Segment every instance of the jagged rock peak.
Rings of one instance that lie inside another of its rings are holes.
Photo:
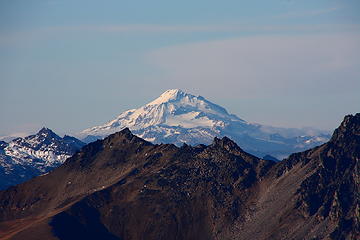
[[[138,137],[132,133],[128,127],[125,128],[118,132],[113,134],[106,138],[104,139],[111,142],[115,141],[115,142],[119,140],[119,139],[126,140],[126,142],[147,142],[143,139]]]
[[[120,134],[127,135],[132,135],[132,133],[128,127],[124,128],[124,129],[120,131]]]
[[[243,151],[234,141],[229,138],[225,136],[226,137],[220,138],[222,139],[215,137],[213,141],[212,146],[217,146],[225,149],[229,151],[237,150],[238,151]]]
[[[106,138],[122,137],[125,137],[126,139],[130,139],[134,136],[131,131],[128,127],[125,127],[125,128],[113,134],[109,135],[110,136]]]
[[[46,127],[44,127],[40,129],[38,133],[54,133],[52,130]]]
[[[354,137],[359,140],[360,136],[360,113],[356,113],[355,115],[348,115],[344,117],[344,119],[339,127],[335,130],[333,135],[331,139],[332,142],[336,142],[341,141],[346,138],[348,140],[353,139]]]
[[[50,129],[45,127],[43,127],[43,129],[42,127],[36,135],[38,135],[48,137],[60,137]]]

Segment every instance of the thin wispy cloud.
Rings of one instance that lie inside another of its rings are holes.
[[[44,30],[49,32],[84,31],[96,32],[115,33],[144,33],[142,34],[151,33],[189,33],[228,32],[256,32],[293,31],[301,31],[342,30],[360,30],[359,24],[313,24],[309,25],[305,24],[281,24],[266,25],[244,24],[230,24],[212,25],[163,25],[141,24],[117,25],[93,25],[73,26],[55,27],[44,29]]]
[[[285,18],[283,19],[290,18],[296,18],[305,17],[318,16],[328,14],[336,11],[340,8],[336,7],[332,7],[332,8],[321,9],[305,11],[294,11],[283,14],[274,17],[277,18]]]
[[[58,38],[80,35],[84,33],[97,34],[129,34],[127,35],[136,34],[148,35],[155,34],[179,34],[192,33],[196,34],[209,33],[222,33],[245,34],[263,34],[282,33],[297,32],[297,34],[301,33],[326,32],[360,32],[360,24],[311,24],[313,25],[303,24],[294,25],[288,24],[259,25],[239,24],[204,25],[166,25],[144,24],[129,24],[127,25],[89,25],[67,26],[57,26],[42,28],[40,28],[24,31],[4,33],[0,34],[0,44],[12,45],[21,42],[37,41],[37,40],[53,38],[60,39]]]

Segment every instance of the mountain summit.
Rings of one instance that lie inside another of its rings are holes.
[[[9,142],[0,142],[0,189],[23,182],[33,177],[44,174],[60,165],[69,157],[86,144],[73,137],[68,136],[60,137],[50,129],[43,127],[38,133],[22,138],[16,138]]]
[[[166,126],[173,127],[194,128],[199,127],[214,128],[224,126],[226,121],[237,121],[241,123],[246,123],[234,115],[230,115],[225,109],[211,102],[200,96],[195,96],[178,89],[172,89],[166,91],[153,101],[137,109],[133,109],[126,111],[118,116],[117,118],[103,125],[94,127],[83,131],[83,134],[104,136],[112,133],[127,127],[133,130],[143,129],[161,124]]]
[[[200,144],[211,144],[213,137],[219,137],[228,136],[239,144],[245,150],[260,157],[269,154],[280,158],[296,151],[300,151],[323,143],[328,140],[329,136],[323,135],[307,135],[305,131],[297,129],[275,128],[258,124],[249,123],[233,114],[229,114],[226,109],[205,99],[204,97],[190,94],[178,89],[172,89],[164,92],[159,97],[147,104],[137,109],[133,109],[123,112],[119,116],[103,125],[92,127],[81,132],[80,136],[90,139],[103,138],[126,127],[130,128],[133,133],[149,141],[156,143],[174,143],[178,145],[185,143],[193,145]]]

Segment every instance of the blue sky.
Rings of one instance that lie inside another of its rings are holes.
[[[201,95],[225,107],[231,112],[248,121],[278,126],[291,127],[311,126],[324,129],[334,129],[346,114],[358,112],[360,100],[360,2],[356,0],[319,0],[315,1],[271,0],[267,1],[213,0],[184,1],[60,0],[0,0],[0,106],[2,110],[0,121],[0,135],[16,134],[34,132],[44,125],[60,133],[71,133],[106,122],[125,110],[140,106],[152,100],[168,88],[180,88],[196,95]]]

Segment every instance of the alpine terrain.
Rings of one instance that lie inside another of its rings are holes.
[[[0,239],[47,239],[136,239],[160,240],[185,239],[238,239],[242,240],[255,239],[259,240],[276,239],[280,240],[327,239],[360,239],[360,112],[354,116],[347,115],[328,143],[303,152],[293,154],[280,162],[260,159],[247,153],[229,138],[214,138],[210,145],[189,146],[185,144],[180,147],[170,144],[155,145],[132,134],[128,128],[87,145],[50,173],[0,192]]]
[[[177,89],[172,89],[164,92],[160,97],[140,108],[126,111],[122,113],[115,119],[103,125],[90,128],[83,131],[78,135],[86,142],[90,142],[121,130],[127,127],[135,134],[153,143],[173,143],[179,146],[184,143],[193,145],[200,144],[210,144],[214,137],[228,136],[238,144],[246,151],[260,157],[267,155],[271,155],[280,159],[287,156],[291,153],[301,151],[322,144],[328,140],[330,136],[319,131],[308,131],[300,129],[294,129],[278,128],[251,123],[249,123],[232,114],[229,114],[224,108],[213,103],[200,96],[195,96]]]
[[[8,143],[6,142],[0,141],[0,189],[23,182],[31,178],[45,173],[62,164],[67,158],[71,156],[85,144],[79,140],[73,137],[65,135],[63,138],[60,137],[48,128],[42,128],[37,134],[22,138],[18,138],[14,139]]]

